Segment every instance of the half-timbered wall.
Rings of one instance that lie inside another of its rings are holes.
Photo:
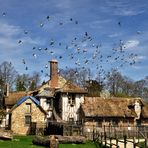
[[[79,117],[78,118],[79,114],[78,116],[79,112],[78,114],[79,108],[81,103],[84,103],[84,95],[78,94],[72,94],[75,95],[75,99],[74,101],[72,97],[70,101],[69,94],[63,94],[62,97],[62,119],[65,121],[73,121],[71,120],[76,121],[78,121]]]

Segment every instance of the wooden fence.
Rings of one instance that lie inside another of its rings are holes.
[[[122,138],[115,137],[109,136],[108,137],[106,133],[97,133],[99,134],[94,134],[94,141],[100,143],[101,145],[108,146],[111,148],[114,146],[114,147],[119,148],[121,144],[122,144],[124,148],[129,148],[129,142],[130,144],[130,148],[137,148],[135,147],[144,148],[148,148],[148,146],[147,139],[144,139],[144,146],[141,145],[140,140],[141,139],[137,139],[134,137],[130,139],[128,139],[126,135],[122,136],[124,137]]]
[[[140,127],[135,126],[128,128],[130,127],[120,127],[120,131],[118,128],[119,127],[108,127],[104,126],[103,129],[104,130],[98,131],[94,128],[92,135],[92,139],[97,142],[102,144],[106,146],[119,148],[119,147],[122,143],[122,147],[127,148],[129,148],[129,144],[130,144],[130,148],[137,148],[135,147],[144,148],[148,148],[148,127],[146,126],[138,126]],[[142,147],[141,144],[141,140],[142,138],[144,144]]]

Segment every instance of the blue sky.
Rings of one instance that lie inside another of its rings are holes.
[[[147,28],[148,24],[148,1],[146,0],[104,0],[27,0],[23,1],[17,0],[0,0],[0,64],[4,61],[8,61],[12,63],[17,71],[21,74],[25,73],[26,74],[35,71],[41,72],[42,77],[46,79],[45,75],[49,72],[49,66],[47,69],[48,61],[53,59],[57,59],[59,63],[59,68],[85,67],[91,69],[94,77],[100,72],[100,75],[103,75],[112,68],[116,68],[123,74],[135,80],[141,79],[148,75],[147,71],[148,69],[148,48],[148,32]]]

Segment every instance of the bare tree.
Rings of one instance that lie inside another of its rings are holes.
[[[40,80],[40,76],[38,72],[35,72],[31,75],[26,74],[20,75],[18,75],[16,79],[16,90],[19,91],[24,91],[35,90],[39,84]]]
[[[118,93],[122,92],[122,85],[124,81],[124,79],[120,72],[116,71],[118,70],[112,69],[112,70],[109,74],[108,72],[107,79],[107,84],[108,88],[110,91],[110,92],[113,96],[117,96],[118,94]]]
[[[16,78],[17,72],[13,66],[11,62],[10,63],[6,61],[4,62],[0,65],[0,77],[1,81],[0,79],[1,83],[1,88],[4,89],[5,85],[8,84],[9,84],[11,90]]]
[[[85,87],[86,85],[86,81],[90,80],[91,76],[91,72],[90,69],[80,68],[71,68],[69,69],[64,70],[62,69],[60,70],[60,74],[66,79],[71,81],[77,84],[82,87]]]

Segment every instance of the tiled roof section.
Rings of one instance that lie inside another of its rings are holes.
[[[98,97],[87,97],[85,98],[85,102],[86,103],[82,104],[82,108],[84,112],[85,116],[90,117],[96,117],[94,116],[101,117],[135,117],[137,116],[134,110],[135,109],[129,109],[129,104],[134,101],[134,99],[124,98],[117,98],[105,99]]]
[[[54,97],[55,89],[52,89],[48,87],[46,88],[44,88],[44,90],[35,96],[40,97]]]
[[[36,91],[40,92],[44,91],[44,88],[45,90],[48,86],[50,89],[51,85],[51,80],[46,81],[43,85],[42,85],[37,88],[34,92]],[[66,82],[66,81],[63,77],[59,75],[58,84],[58,88],[55,89],[62,88],[63,86]]]
[[[60,75],[59,76],[58,87],[61,88],[64,86],[67,81],[67,80]]]
[[[57,90],[59,93],[59,91],[61,92],[65,92],[80,93],[87,93],[87,91],[86,90],[71,82],[67,80],[61,76],[59,75],[58,83],[58,87],[54,89]],[[37,88],[38,89],[34,91],[39,91],[39,93],[44,91],[44,88],[45,90],[48,86],[50,89],[50,80],[48,80],[45,84]],[[46,93],[45,91],[44,93]]]
[[[19,91],[21,92],[14,92],[10,93],[8,97],[5,97],[5,105],[9,105],[12,106],[21,98],[27,95],[28,94],[24,91]]]
[[[61,92],[65,92],[78,93],[86,93],[88,92],[84,89],[75,84],[70,81],[67,81],[60,90]]]

